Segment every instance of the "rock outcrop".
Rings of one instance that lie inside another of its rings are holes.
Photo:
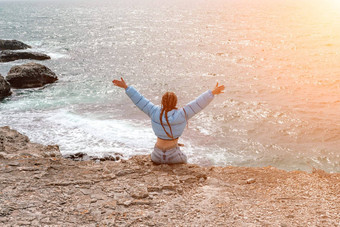
[[[21,157],[41,158],[50,157],[61,157],[58,145],[50,145],[46,146],[39,144],[35,143],[31,143],[28,137],[16,131],[11,129],[7,126],[3,127],[0,127],[0,159],[2,158],[9,159]]]
[[[106,155],[102,157],[94,156],[90,156],[85,153],[81,152],[78,152],[74,154],[68,154],[63,157],[70,159],[74,161],[87,161],[91,160],[98,161],[119,161],[122,157],[122,155],[117,153],[111,154],[106,154]]]
[[[20,41],[14,40],[4,40],[0,39],[0,50],[15,50],[31,48],[32,47]]]
[[[8,50],[0,52],[0,62],[8,62],[17,60],[22,59],[41,60],[45,60],[52,59],[48,55],[36,52],[19,52],[9,51]]]
[[[58,80],[58,79],[55,73],[50,70],[50,69],[43,65],[32,62],[33,63],[29,63],[17,66],[12,67],[9,72],[6,78],[6,80],[10,83],[11,87],[16,88],[28,88],[41,87],[45,85],[45,84],[52,83]]]
[[[4,98],[10,95],[11,94],[10,85],[4,78],[0,73],[0,101]]]
[[[315,170],[311,173],[299,171],[289,172],[270,167],[257,168],[235,167],[201,167],[193,164],[177,165],[154,165],[150,159],[150,155],[136,156],[128,160],[110,161],[74,161],[61,157],[56,146],[46,146],[30,143],[28,138],[7,127],[0,128],[0,226],[178,226],[338,226],[340,222],[339,212],[340,208],[340,173],[330,174],[320,170]]]

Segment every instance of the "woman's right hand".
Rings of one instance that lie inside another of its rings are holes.
[[[129,86],[126,85],[126,83],[121,76],[121,80],[114,80],[112,81],[114,85],[125,89]]]
[[[215,87],[212,91],[213,96],[214,95],[217,95],[221,93],[225,93],[222,91],[226,88],[225,87],[224,85],[218,86],[218,81]]]

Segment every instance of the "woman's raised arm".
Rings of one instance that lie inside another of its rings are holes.
[[[152,113],[157,109],[157,106],[147,99],[137,91],[134,87],[130,86],[127,86],[127,85],[123,78],[120,79],[122,80],[114,80],[112,81],[114,85],[125,89],[125,91],[128,96],[136,106],[150,117],[151,117]]]
[[[218,82],[215,87],[212,91],[210,90],[207,91],[202,94],[194,100],[189,103],[183,108],[185,112],[184,113],[188,119],[189,119],[202,110],[213,100],[215,94],[216,95],[221,94],[225,88],[225,86],[224,85],[218,86]]]

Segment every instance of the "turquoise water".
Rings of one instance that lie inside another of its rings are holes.
[[[49,54],[53,59],[41,63],[51,68],[59,76],[59,81],[43,88],[20,90],[13,90],[13,95],[0,103],[0,126],[8,125],[29,136],[32,141],[47,144],[59,144],[62,154],[81,152],[98,155],[110,152],[120,152],[127,158],[133,155],[150,153],[156,140],[147,117],[133,106],[122,90],[112,86],[111,80],[121,76],[154,103],[159,104],[162,94],[168,90],[176,92],[181,107],[206,90],[213,88],[217,81],[226,85],[226,93],[215,98],[210,106],[190,121],[189,126],[180,141],[185,144],[183,151],[189,156],[189,162],[204,165],[273,166],[289,170],[308,170],[320,168],[330,172],[340,172],[340,59],[339,14],[335,6],[319,1],[248,1],[244,0],[182,1],[93,1],[85,0],[69,1],[53,0],[0,1],[0,38],[20,40],[32,46],[32,50]],[[29,62],[25,60],[0,64],[0,73],[5,76],[12,66]]]

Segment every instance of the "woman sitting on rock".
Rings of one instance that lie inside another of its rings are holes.
[[[172,92],[166,92],[162,98],[161,106],[157,106],[144,97],[132,86],[127,86],[122,77],[121,80],[113,80],[114,85],[125,89],[125,91],[128,96],[136,106],[151,118],[152,127],[154,132],[157,137],[157,141],[151,156],[152,161],[157,164],[167,163],[168,164],[187,163],[187,158],[185,154],[181,152],[178,141],[178,139],[182,134],[186,125],[188,120],[208,105],[213,99],[215,95],[223,93],[224,85],[218,86],[218,82],[213,90],[209,90],[200,95],[199,97],[192,101],[183,108],[179,109],[176,107],[177,103],[177,96]]]

